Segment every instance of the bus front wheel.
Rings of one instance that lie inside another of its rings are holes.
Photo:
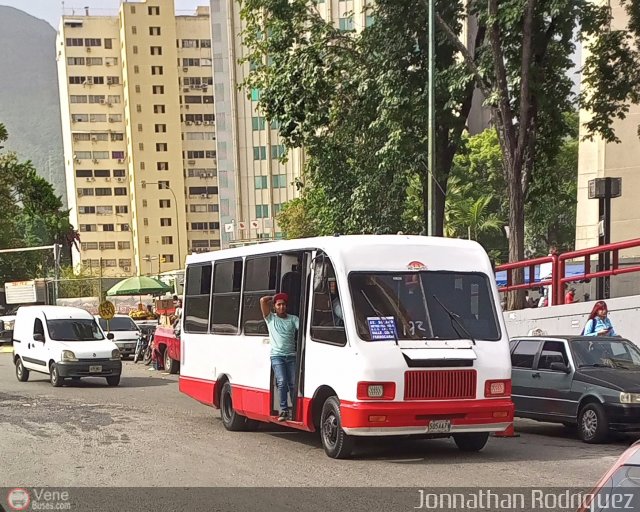
[[[489,433],[483,432],[479,433],[473,433],[453,434],[454,441],[460,450],[464,452],[478,452],[484,448],[489,438]]]
[[[320,425],[320,433],[322,444],[326,454],[331,458],[340,459],[348,458],[353,448],[353,438],[347,435],[342,428],[341,421],[340,407],[338,398],[334,396],[330,396],[325,402],[322,409]]]
[[[221,419],[224,427],[230,431],[240,431],[245,429],[246,423],[246,418],[235,411],[233,407],[231,384],[226,380],[221,391],[220,402]]]

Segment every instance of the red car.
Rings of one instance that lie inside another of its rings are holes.
[[[180,359],[180,339],[175,334],[173,328],[165,326],[158,326],[155,331],[153,341],[152,349],[161,359],[159,361],[168,373],[174,374],[179,371]]]
[[[640,440],[628,448],[598,482],[594,488],[584,501],[583,505],[577,512],[607,512],[615,510],[627,510],[636,511],[640,510]]]

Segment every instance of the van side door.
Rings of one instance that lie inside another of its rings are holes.
[[[46,340],[44,321],[38,315],[33,319],[31,335],[25,340],[20,341],[27,347],[23,354],[22,359],[25,367],[39,371],[47,371],[45,340]]]

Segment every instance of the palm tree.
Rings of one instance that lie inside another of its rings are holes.
[[[494,199],[494,195],[485,195],[475,198],[469,196],[473,188],[473,184],[469,183],[462,184],[458,177],[451,177],[449,183],[445,213],[445,235],[449,237],[465,237],[476,241],[483,235],[491,233],[500,233],[504,222],[496,212],[491,210],[491,204]]]

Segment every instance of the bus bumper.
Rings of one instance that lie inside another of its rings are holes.
[[[342,427],[346,434],[357,436],[381,436],[427,434],[438,436],[460,433],[483,432],[503,432],[513,422],[514,406],[510,398],[491,399],[423,402],[416,401],[406,402],[352,402],[340,401]]]

